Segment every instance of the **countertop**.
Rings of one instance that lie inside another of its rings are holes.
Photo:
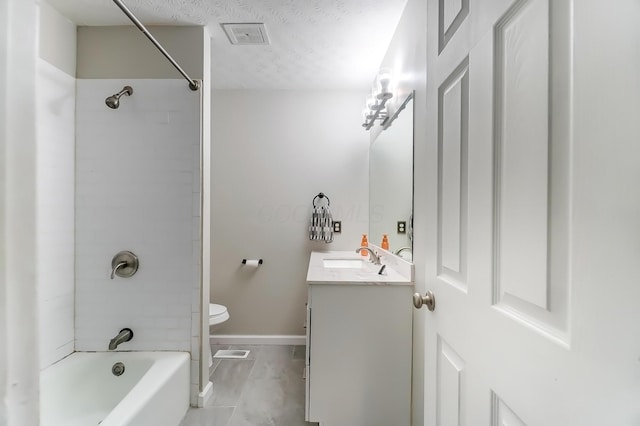
[[[387,265],[383,274],[377,274],[382,265],[375,265],[368,261],[368,257],[362,256],[354,251],[322,251],[324,252],[313,251],[310,256],[307,277],[307,284],[343,285],[347,284],[352,285],[401,285],[412,286],[412,265],[394,256],[394,260],[390,258],[391,254],[386,255],[378,250],[374,250],[382,254],[381,264]],[[324,266],[324,259],[363,259],[367,260],[362,268],[332,268]],[[406,265],[398,264],[398,262],[404,262],[408,264],[410,269]],[[404,274],[399,271],[404,270]],[[410,274],[405,272],[410,270]]]

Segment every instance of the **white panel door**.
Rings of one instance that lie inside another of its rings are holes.
[[[605,0],[428,0],[427,143],[437,147],[437,157],[425,161],[438,171],[432,199],[437,208],[423,216],[435,237],[426,260],[426,288],[435,294],[436,310],[416,317],[425,320],[425,425],[517,425],[565,426],[600,425],[640,425],[640,188],[640,2],[632,0],[609,2]]]

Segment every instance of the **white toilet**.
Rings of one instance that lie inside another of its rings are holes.
[[[229,319],[229,314],[226,306],[210,303],[209,306],[209,327],[214,326],[223,323]],[[212,353],[209,362],[209,367],[213,366],[213,355]]]
[[[209,325],[211,326],[223,323],[229,319],[229,314],[226,307],[222,305],[210,303],[209,306]]]

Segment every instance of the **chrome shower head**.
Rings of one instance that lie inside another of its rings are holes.
[[[117,109],[119,106],[119,100],[121,96],[125,94],[129,96],[133,93],[133,89],[129,86],[125,86],[121,91],[113,95],[106,98],[105,102],[108,107],[113,109]]]

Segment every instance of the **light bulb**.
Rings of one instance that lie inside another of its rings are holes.
[[[379,88],[379,93],[377,96],[378,99],[388,99],[392,97],[391,88],[392,76],[390,71],[386,69],[382,69],[378,75],[377,79]]]
[[[390,84],[391,80],[391,76],[389,73],[385,73],[380,76],[380,90],[383,94],[389,91]]]

